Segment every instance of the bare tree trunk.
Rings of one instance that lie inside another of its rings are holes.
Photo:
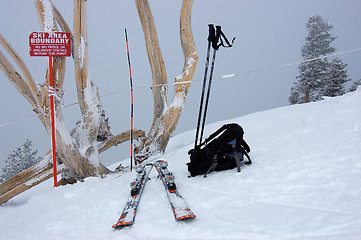
[[[195,71],[198,58],[193,38],[191,27],[191,11],[193,0],[184,0],[182,7],[180,21],[180,31],[181,43],[185,60],[182,74],[175,79],[176,84],[172,103],[168,106],[167,93],[167,87],[161,84],[167,84],[165,68],[159,45],[154,22],[149,5],[147,0],[136,0],[138,12],[142,25],[145,38],[148,56],[151,67],[153,80],[154,116],[152,126],[149,133],[142,141],[141,146],[135,150],[137,154],[135,158],[138,163],[146,159],[152,154],[164,152],[170,138],[176,127],[186,99],[189,87]]]
[[[99,161],[99,154],[111,147],[130,139],[129,130],[114,137],[110,131],[110,127],[103,111],[97,88],[88,78],[88,53],[86,23],[86,0],[74,0],[74,36],[72,36],[74,53],[76,81],[78,98],[82,119],[73,131],[69,132],[65,125],[60,102],[61,96],[55,97],[56,123],[56,140],[58,171],[69,171],[76,178],[80,180],[89,176],[101,176],[110,171]],[[29,102],[51,137],[51,127],[49,91],[49,71],[47,72],[43,86],[39,91],[29,71],[19,56],[7,41],[0,35],[0,43],[9,54],[21,71],[24,78],[20,75],[0,51],[0,68],[15,87]],[[10,179],[0,185],[0,204],[28,189],[53,176],[52,165],[47,156],[40,163]],[[34,0],[42,26],[45,31],[57,31],[56,20],[64,31],[71,31],[57,9],[52,5],[50,1]],[[62,89],[65,78],[65,57],[54,57],[53,62],[53,76],[55,89]],[[134,139],[144,136],[144,132],[140,130],[134,130]],[[103,142],[99,145],[98,139]]]
[[[64,122],[60,101],[55,101],[56,119],[56,141],[57,153],[72,175],[79,180],[90,176],[102,175],[108,171],[99,161],[97,145],[97,137],[101,122],[100,120],[102,111],[100,100],[97,92],[97,88],[92,84],[88,78],[88,53],[87,42],[86,19],[86,0],[74,0],[74,48],[75,72],[79,106],[83,117],[81,122],[77,129],[77,133],[74,138],[67,129]],[[40,20],[45,31],[56,31],[57,29],[53,12],[57,18],[63,28],[68,28],[61,17],[57,10],[53,11],[53,4],[47,5],[45,1],[35,0]],[[65,66],[65,57],[55,57],[54,62],[53,77],[56,89],[63,89]],[[48,111],[50,105],[48,95],[44,87],[42,91],[43,100],[42,105],[46,106],[45,111],[45,124],[50,137],[51,123],[50,115]],[[47,73],[47,83],[49,83],[49,77]]]
[[[308,89],[305,93],[305,101],[303,102],[308,103],[309,103],[309,92]]]

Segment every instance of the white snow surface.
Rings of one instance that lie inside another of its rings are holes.
[[[361,89],[341,97],[329,98],[321,102],[290,106],[252,114],[235,119],[208,125],[205,132],[207,136],[226,123],[237,122],[245,129],[245,138],[251,147],[252,165],[242,166],[242,171],[237,174],[236,169],[220,172],[213,172],[206,178],[199,176],[189,179],[186,164],[189,160],[187,153],[193,146],[195,131],[186,132],[172,138],[165,154],[158,157],[169,162],[169,170],[174,173],[177,187],[197,217],[194,221],[176,222],[168,202],[165,191],[154,169],[143,193],[134,226],[115,231],[111,227],[118,219],[128,196],[130,188],[129,183],[136,177],[134,172],[112,174],[103,179],[97,178],[88,178],[83,182],[72,185],[53,188],[51,179],[15,197],[7,203],[0,206],[0,240],[31,239],[41,240],[56,239],[80,240],[97,239],[254,239],[339,239],[346,240],[361,239]]]

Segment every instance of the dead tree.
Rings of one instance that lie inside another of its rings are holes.
[[[147,51],[152,73],[153,83],[152,89],[154,102],[154,113],[153,122],[150,130],[146,137],[142,139],[139,148],[136,149],[136,161],[140,162],[147,158],[151,155],[164,152],[169,140],[177,125],[179,119],[187,96],[188,90],[196,68],[198,57],[195,46],[191,26],[191,12],[193,0],[184,0],[182,6],[180,18],[180,32],[181,44],[184,55],[184,63],[183,70],[180,76],[175,79],[175,87],[173,99],[170,105],[168,102],[166,69],[160,49],[154,21],[149,4],[147,0],[136,0],[137,9],[144,33]]]
[[[88,54],[86,12],[87,0],[74,0],[74,15],[73,52],[78,101],[82,117],[73,130],[68,130],[65,125],[60,102],[61,96],[56,97],[54,102],[56,113],[56,143],[58,168],[58,172],[67,171],[76,179],[81,180],[90,176],[102,176],[110,171],[99,161],[99,153],[106,150],[115,145],[131,139],[129,131],[114,136],[110,131],[110,127],[101,104],[97,88],[88,76]],[[47,71],[44,82],[39,89],[21,58],[0,33],[0,43],[14,61],[21,72],[20,74],[11,64],[2,52],[0,52],[0,68],[14,86],[29,102],[51,137],[50,103],[49,96],[49,71]],[[50,154],[47,154],[40,163],[10,179],[0,185],[0,204],[47,179],[53,175]],[[44,31],[58,31],[57,22],[63,32],[72,32],[57,9],[52,4],[49,0],[35,0],[37,11]],[[53,57],[53,69],[54,89],[62,89],[65,78],[65,57]],[[140,130],[135,130],[133,138],[138,138],[144,136],[144,132]]]
[[[73,54],[78,101],[82,118],[70,132],[65,126],[59,96],[55,102],[56,116],[56,140],[58,172],[68,171],[74,178],[81,180],[90,176],[102,176],[110,171],[99,161],[99,154],[113,146],[129,140],[130,136],[129,130],[115,136],[110,131],[110,127],[101,104],[97,88],[88,77],[88,53],[86,15],[86,0],[74,0],[74,21],[72,37]],[[160,50],[153,19],[148,2],[144,0],[136,0],[139,15],[143,28],[153,79],[154,116],[152,126],[146,137],[142,130],[134,130],[133,139],[141,138],[141,144],[136,150],[138,163],[153,154],[164,151],[170,138],[176,127],[194,74],[198,58],[191,29],[191,16],[192,0],[183,0],[180,21],[180,31],[181,43],[185,59],[182,73],[175,81],[175,89],[172,103],[168,103],[166,71]],[[49,76],[47,71],[43,85],[39,89],[21,58],[0,33],[0,43],[14,61],[20,70],[20,73],[13,67],[4,54],[0,50],[0,68],[14,86],[29,102],[51,137],[51,128],[49,90]],[[40,163],[29,169],[24,171],[0,185],[0,204],[5,202],[20,193],[48,179],[53,176],[51,155],[49,151]],[[44,31],[58,31],[58,25],[65,32],[72,32],[59,12],[49,0],[35,0],[37,11]],[[62,89],[65,78],[65,57],[54,57],[53,62],[53,76],[55,89]]]

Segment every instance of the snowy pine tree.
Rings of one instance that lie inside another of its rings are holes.
[[[351,87],[349,88],[349,92],[353,92],[357,90],[355,89],[359,88],[357,87],[361,85],[361,79],[358,80],[354,82],[353,83]]]
[[[0,177],[0,182],[3,182],[19,173],[24,170],[29,168],[34,165],[41,160],[41,157],[36,156],[38,152],[37,150],[34,151],[31,149],[32,143],[29,139],[26,139],[23,145],[16,148],[12,153],[8,155],[6,161],[5,159],[6,166],[2,169],[2,173]]]
[[[305,44],[301,49],[301,54],[305,60],[316,59],[314,60],[305,62],[300,64],[299,69],[300,74],[297,77],[299,83],[295,84],[299,87],[291,89],[291,94],[290,101],[292,97],[291,104],[307,102],[308,101],[316,101],[322,98],[322,91],[325,81],[329,64],[326,58],[315,59],[335,52],[335,48],[330,46],[331,42],[336,39],[329,31],[334,27],[319,15],[310,17],[306,25],[308,33]],[[295,90],[298,90],[298,98],[294,100],[295,96]]]
[[[289,98],[289,103],[292,104],[296,104],[300,102],[298,101],[303,101],[304,103],[304,95],[302,96],[300,96],[300,87],[298,83],[299,82],[295,82],[293,87],[291,89],[291,94]]]
[[[348,77],[347,70],[346,71],[347,64],[344,64],[340,58],[334,58],[330,64],[328,70],[324,87],[322,93],[323,96],[333,97],[338,96],[345,94],[345,86],[344,86],[346,82],[351,81]]]

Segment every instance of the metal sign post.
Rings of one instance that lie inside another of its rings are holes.
[[[55,90],[53,80],[53,68],[52,64],[53,60],[53,57],[64,57],[71,56],[71,34],[63,32],[34,32],[29,35],[30,56],[48,56],[49,60],[49,91],[51,110],[51,127],[52,149],[53,165],[54,187],[57,187],[57,176],[56,153],[56,149],[55,126],[55,113],[54,98]]]

